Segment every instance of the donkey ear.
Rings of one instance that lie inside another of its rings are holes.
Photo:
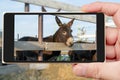
[[[43,12],[47,12],[47,11],[44,7],[44,6],[41,7],[42,11]]]
[[[56,16],[55,18],[58,25],[59,26],[61,27],[62,25],[62,23],[58,17]]]
[[[68,27],[71,27],[73,23],[75,18],[74,18],[69,22],[68,22],[67,26],[68,24]]]

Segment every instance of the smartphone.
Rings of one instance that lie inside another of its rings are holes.
[[[4,14],[3,39],[3,43],[2,62],[5,63],[25,63],[23,62],[32,63],[40,62],[42,63],[51,62],[49,63],[55,62],[59,62],[63,63],[70,62],[70,63],[77,62],[104,62],[105,58],[105,39],[104,18],[104,14],[102,13],[92,13],[68,12],[58,12],[54,13],[48,12],[42,12],[34,13],[28,12],[30,13],[25,12],[21,13],[22,12],[13,13],[9,13],[9,12]]]

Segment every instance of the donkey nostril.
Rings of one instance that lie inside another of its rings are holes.
[[[69,47],[71,47],[75,44],[72,43],[70,43]]]

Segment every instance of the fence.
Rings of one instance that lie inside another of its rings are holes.
[[[28,41],[26,42],[22,42],[16,41],[15,44],[16,50],[39,50],[37,49],[41,50],[45,49],[46,50],[63,50],[63,48],[64,46],[64,49],[69,50],[73,50],[84,49],[84,48],[82,48],[84,46],[87,46],[91,48],[88,48],[89,49],[92,48],[90,49],[94,49],[96,48],[95,44],[89,44],[91,45],[87,44],[78,44],[72,45],[74,46],[70,48],[66,46],[62,43],[43,43],[42,40],[42,33],[43,21],[42,16],[39,15],[38,18],[38,37],[39,43],[37,42]],[[15,1],[21,2],[25,4],[25,12],[29,12],[30,9],[29,6],[31,4],[39,6],[43,6],[56,9],[60,9],[65,11],[69,11],[80,12],[80,7],[75,6],[68,4],[52,0],[12,0]],[[86,16],[88,15],[84,16],[68,15],[59,15],[59,16],[67,18],[75,18],[77,20],[89,22],[94,23],[96,23],[96,21],[95,17],[91,16]],[[50,47],[53,46],[55,47]],[[24,43],[24,47],[23,45]],[[90,46],[94,46],[92,47]],[[86,50],[87,48],[85,48]],[[47,4],[48,3],[50,4]],[[57,46],[58,45],[60,46]]]

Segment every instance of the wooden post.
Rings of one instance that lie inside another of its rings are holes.
[[[42,15],[38,15],[38,41],[41,45],[42,43],[43,38],[42,40],[43,37],[43,16]],[[42,61],[43,59],[43,54],[39,53],[38,60],[38,61]]]
[[[42,15],[38,15],[38,40],[40,44],[42,43],[43,33],[43,16]]]
[[[25,3],[25,9],[24,10],[25,12],[29,12],[29,3]]]

